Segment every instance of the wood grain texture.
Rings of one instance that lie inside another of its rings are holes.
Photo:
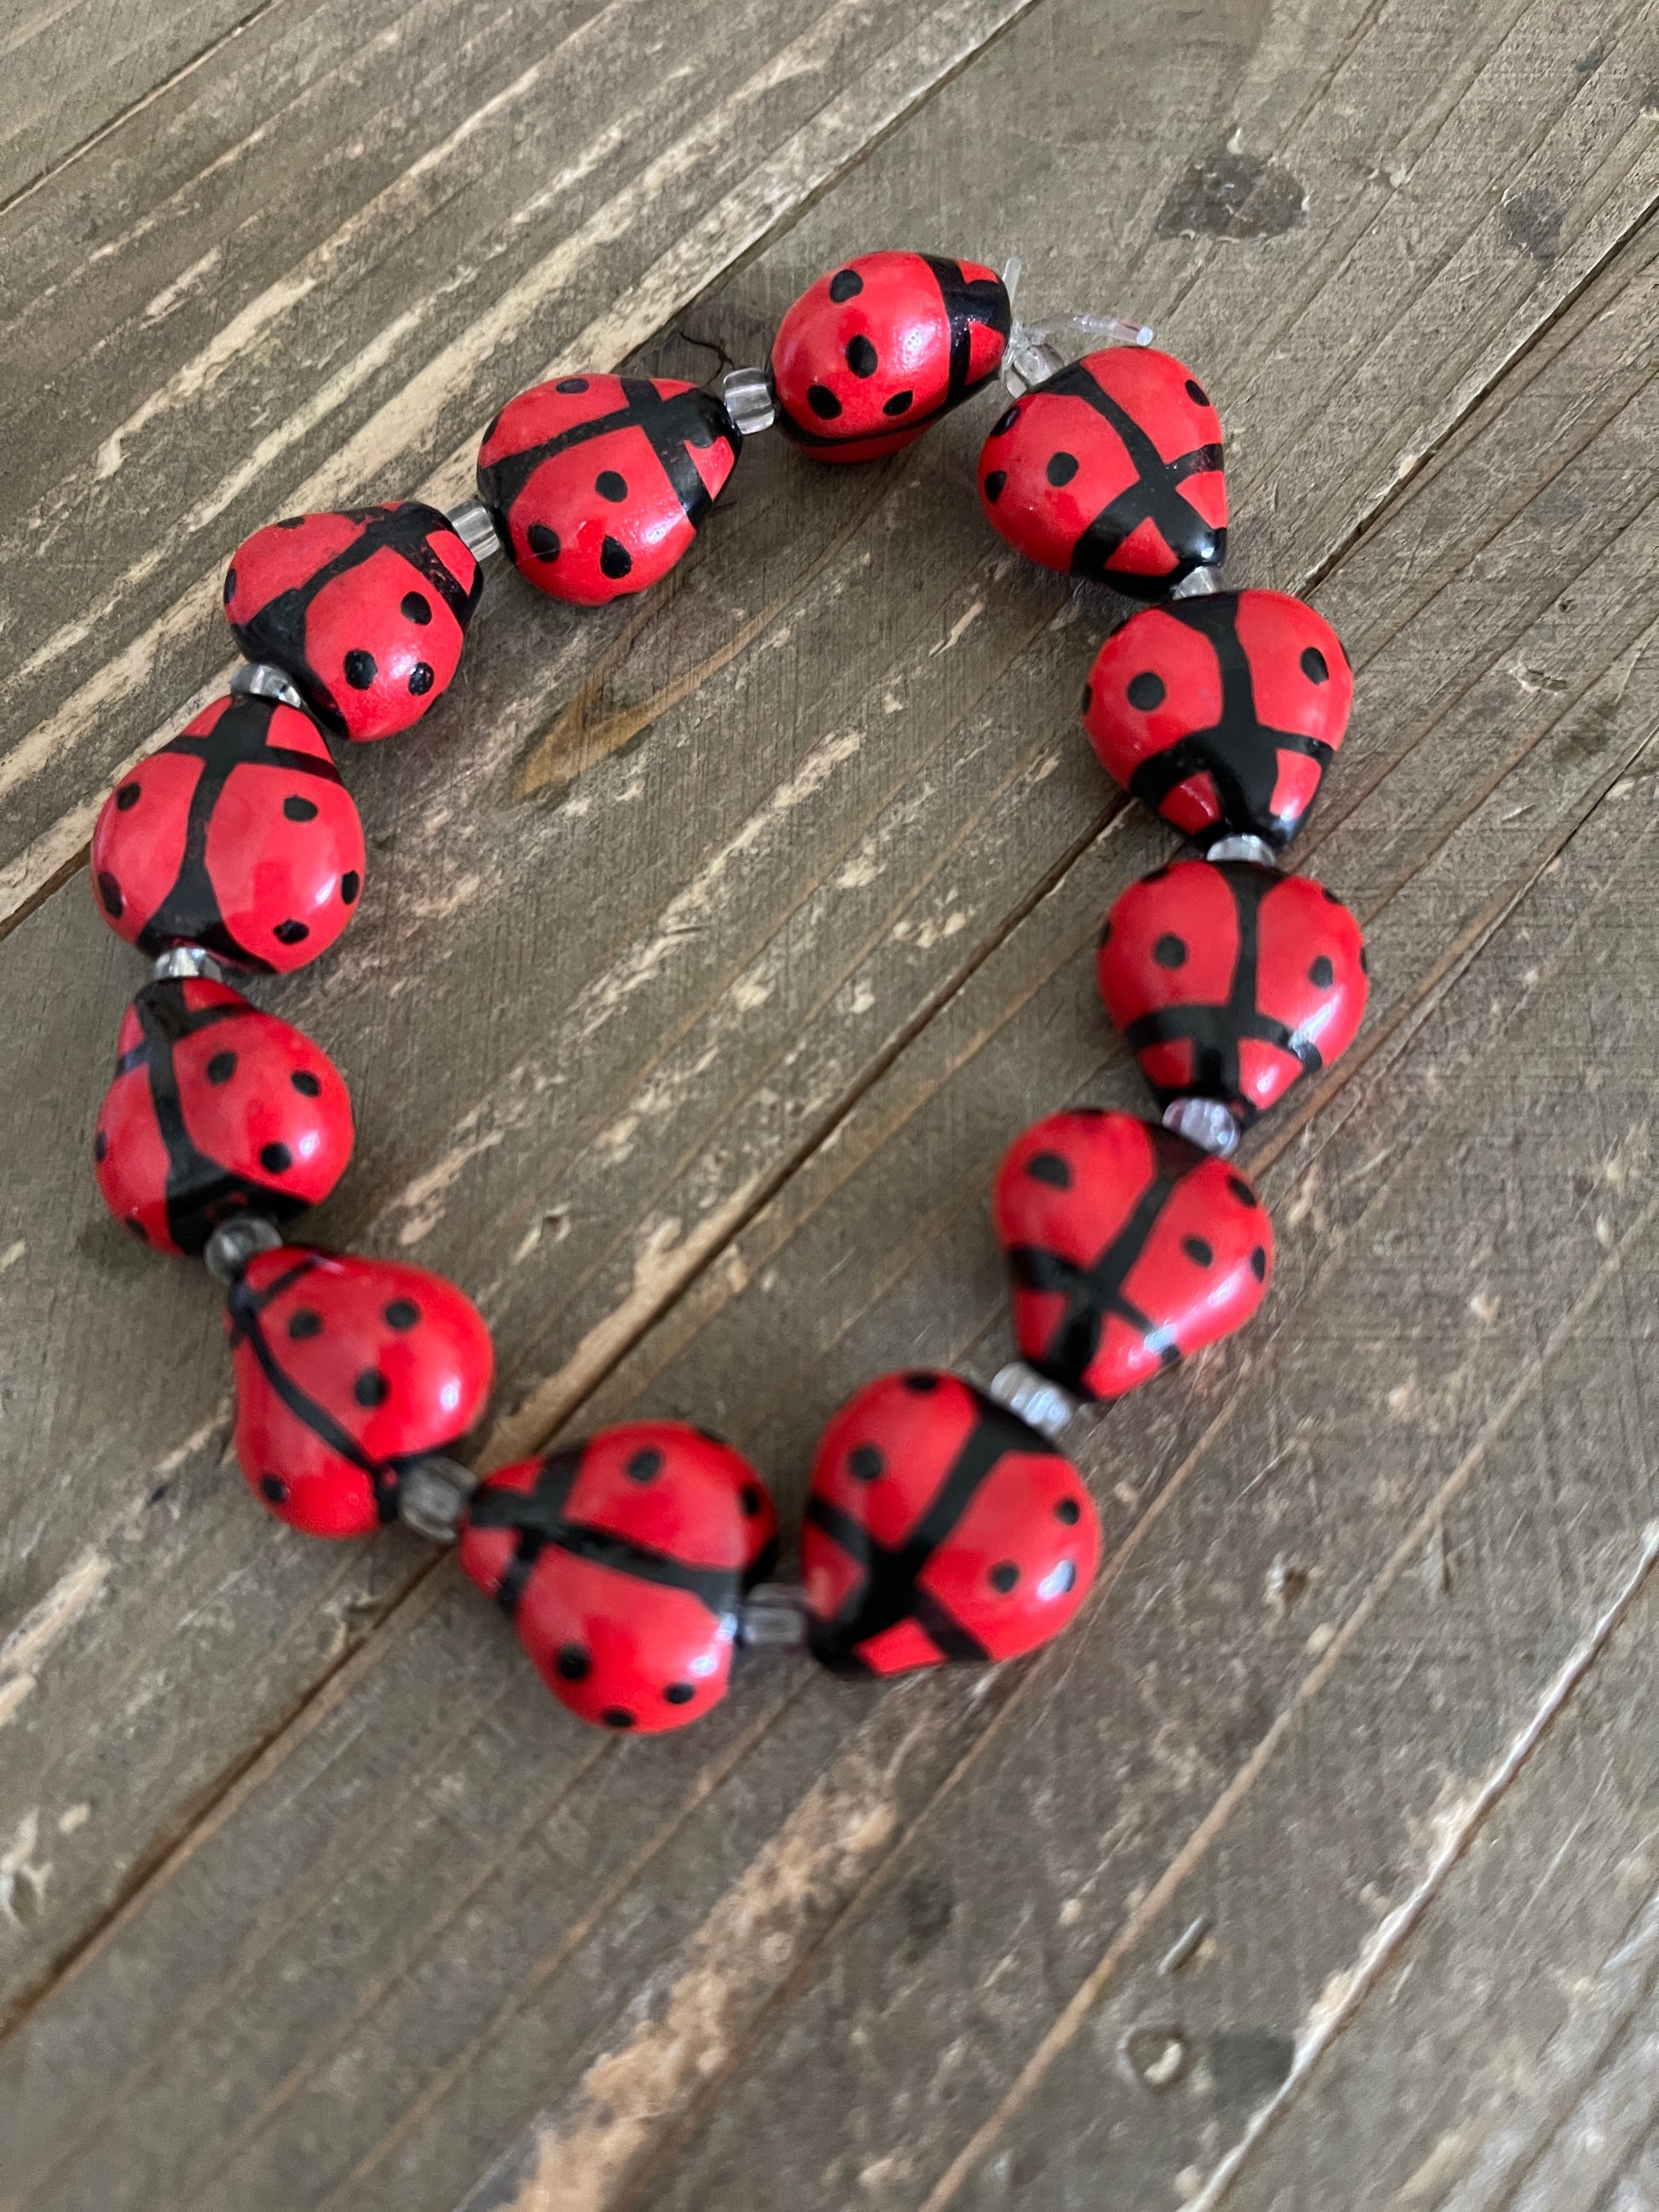
[[[343,58],[313,73],[295,19],[270,82],[319,153],[314,194],[272,179],[246,76],[225,78],[212,161],[247,192],[234,232],[192,169],[199,113],[162,99],[131,166],[82,166],[104,193],[114,314],[104,410],[65,408],[77,372],[67,304],[57,396],[32,419],[82,422],[83,453],[114,464],[58,499],[43,429],[9,447],[43,528],[79,546],[76,613],[27,579],[16,617],[23,905],[71,860],[98,786],[218,665],[190,562],[144,568],[152,515],[185,514],[204,590],[213,565],[252,522],[301,499],[425,479],[459,485],[459,440],[504,391],[573,347],[705,374],[752,357],[800,283],[857,240],[917,238],[997,258],[1008,243],[1036,299],[1149,313],[1212,381],[1237,434],[1231,463],[1246,577],[1317,578],[1361,672],[1360,715],[1299,855],[1358,907],[1377,970],[1363,1044],[1337,1078],[1267,1133],[1262,1153],[1285,1255],[1271,1319],[1102,1425],[1083,1447],[1121,1563],[1090,1625],[1048,1661],[872,1698],[800,1668],[750,1669],[728,1705],[684,1741],[642,1748],[583,1737],[526,1677],[505,1625],[396,1534],[349,1553],[305,1547],[250,1510],[225,1453],[217,1318],[187,1271],[158,1273],[101,1221],[76,1152],[131,967],[70,880],[25,915],[0,951],[23,1172],[1,1238],[6,1510],[0,1589],[0,1960],[21,2025],[0,2052],[1,2203],[100,2207],[1096,2201],[1109,2160],[1126,2202],[1164,2204],[1218,2172],[1379,1917],[1437,1879],[1436,1820],[1468,1808],[1640,1565],[1652,1439],[1646,1104],[1653,544],[1650,20],[1518,3],[1458,12],[1426,4],[1159,12],[1048,0],[944,83],[1017,10],[690,19],[742,58],[716,132],[690,132],[652,10],[568,11],[531,55],[519,15],[312,12]],[[1024,1120],[1076,1096],[1137,1102],[1122,1057],[1101,1036],[1087,951],[1103,905],[1168,847],[1105,793],[1072,725],[1078,685],[1113,604],[1025,570],[995,546],[970,495],[979,415],[867,474],[818,471],[763,441],[671,590],[593,619],[493,592],[461,685],[418,739],[348,763],[372,831],[366,912],[324,973],[281,988],[282,1006],[348,1066],[362,1148],[319,1230],[457,1273],[483,1298],[503,1352],[493,1457],[629,1406],[692,1412],[728,1427],[797,1510],[814,1423],[873,1370],[909,1358],[996,1356],[1001,1304],[983,1189]],[[1202,2063],[1167,2097],[1122,2073],[1192,1895],[1230,1932],[1185,1972]],[[422,255],[467,272],[418,327],[382,344]],[[47,186],[31,250],[68,290],[86,286],[72,229]],[[538,205],[550,85],[592,119]],[[1449,1559],[1484,1594],[1472,1655],[1462,1608],[1408,1609]],[[246,233],[246,258],[143,326],[144,302]],[[423,96],[382,116],[361,88],[395,48]],[[1514,1533],[1486,1500],[1507,1468],[1531,1485]],[[1314,1811],[1291,1832],[1277,1779],[1294,1762]],[[276,442],[233,484],[251,409]],[[94,576],[82,536],[95,516],[112,560]]]

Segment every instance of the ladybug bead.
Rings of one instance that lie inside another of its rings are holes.
[[[978,484],[985,513],[995,529],[1016,549],[1046,568],[1104,581],[1131,597],[1157,600],[1195,569],[1219,566],[1224,558],[1227,512],[1219,418],[1203,388],[1179,360],[1155,349],[1119,345],[1085,356],[1015,400],[994,424],[981,452]]]
[[[347,1086],[330,1058],[299,1030],[216,981],[194,978],[153,981],[138,993],[120,1026],[115,1078],[100,1109],[94,1148],[97,1181],[112,1213],[141,1239],[162,1250],[197,1255],[223,1221],[250,1209],[279,1221],[324,1200],[336,1186],[349,1159],[355,1133]]]
[[[980,264],[909,252],[887,251],[859,257],[822,277],[789,307],[775,336],[769,368],[779,425],[792,440],[821,459],[848,463],[883,457],[912,443],[930,425],[981,388],[998,372],[1011,326],[1011,304],[1000,276]]]
[[[137,763],[106,800],[94,832],[91,874],[99,908],[115,933],[151,956],[178,944],[195,944],[235,966],[271,973],[301,967],[334,942],[349,919],[363,883],[364,844],[360,819],[319,728],[307,714],[265,698],[230,696],[215,702],[178,737]]]
[[[863,1388],[839,1410],[824,1431],[816,1455],[802,1540],[802,1570],[814,1655],[839,1673],[892,1674],[953,1660],[984,1662],[1011,1658],[1047,1642],[1075,1615],[1096,1571],[1101,1542],[1095,1507],[1075,1468],[1045,1437],[967,1382],[944,1372],[923,1370],[890,1374]]]
[[[311,1535],[362,1536],[395,1517],[399,1473],[413,1459],[452,1449],[482,1414],[493,1378],[493,1350],[486,1324],[471,1302],[446,1279],[408,1265],[290,1246],[258,1253],[230,1290],[227,1314],[237,1404],[234,1441],[249,1485],[277,1517]]]
[[[443,514],[419,502],[392,503],[370,508],[296,516],[256,532],[238,550],[224,580],[224,611],[248,659],[282,668],[331,728],[356,740],[379,739],[413,726],[442,695],[455,674],[470,621],[482,591],[483,570]]]
[[[624,1424],[575,1447],[501,1468],[473,1493],[459,1540],[459,1564],[514,1620],[528,1653],[554,1694],[580,1718],[605,1727],[649,1734],[680,1727],[708,1712],[726,1693],[742,1596],[775,1560],[777,1522],[770,1498],[749,1462],[723,1441],[676,1420]]]
[[[1361,1023],[1368,994],[1366,957],[1359,926],[1342,902],[1310,878],[1249,862],[1191,860],[1155,871],[1124,891],[1109,912],[1097,953],[1097,979],[1108,1013],[1130,1045],[1162,1105],[1183,1096],[1218,1099],[1245,1127],[1304,1076],[1331,1064],[1351,1043]]]
[[[1023,1358],[1041,1373],[1086,1400],[1115,1399],[1247,1322],[1260,1304],[1272,1274],[1273,1238],[1265,1209],[1243,1176],[1171,1132],[1125,1115],[1074,1109],[1048,1117],[1023,1132],[1003,1159],[994,1189],[992,1215],[1013,1277],[1014,1329]]]
[[[684,381],[593,374],[571,375],[535,386],[511,399],[491,422],[477,455],[477,489],[514,562],[532,585],[558,599],[589,606],[647,589],[667,574],[688,550],[710,505],[728,480],[743,441],[721,400]]]
[[[1285,593],[1250,590],[1185,599],[1139,611],[1107,638],[1095,660],[1084,693],[1082,720],[1099,759],[1115,781],[1179,829],[1197,838],[1248,834],[1281,851],[1300,828],[1346,728],[1353,690],[1351,668],[1334,630],[1311,606]]]

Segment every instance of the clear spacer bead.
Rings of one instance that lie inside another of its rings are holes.
[[[1200,596],[1217,592],[1225,588],[1218,568],[1209,564],[1194,569],[1170,588],[1168,596],[1173,599]]]
[[[481,562],[500,553],[505,549],[489,509],[474,497],[462,502],[447,514],[449,523],[476,560]]]
[[[266,1217],[244,1212],[221,1224],[208,1239],[201,1255],[210,1275],[228,1289],[239,1281],[251,1260],[260,1252],[280,1248],[283,1241],[276,1225]]]
[[[769,375],[765,369],[750,367],[730,369],[721,379],[720,387],[720,400],[741,435],[747,438],[769,428],[775,421],[775,405]]]
[[[1237,1118],[1221,1100],[1188,1097],[1175,1100],[1164,1109],[1162,1118],[1164,1126],[1218,1158],[1227,1158],[1237,1150],[1241,1137]]]
[[[195,944],[182,944],[171,947],[155,957],[151,968],[151,980],[157,982],[170,980],[204,979],[222,983],[226,979],[222,963],[204,948]]]
[[[302,694],[283,671],[271,664],[260,662],[243,665],[231,676],[228,689],[233,695],[269,699],[302,711],[307,709]]]
[[[402,1469],[398,1481],[397,1508],[399,1519],[415,1533],[434,1542],[447,1543],[454,1540],[464,1510],[477,1484],[471,1471],[447,1457],[434,1455],[417,1459]]]
[[[1061,1386],[1043,1376],[1024,1361],[1014,1361],[1000,1369],[988,1385],[988,1395],[1051,1441],[1059,1439],[1075,1417],[1079,1407],[1077,1399]]]
[[[1266,866],[1277,866],[1277,858],[1272,848],[1262,839],[1254,835],[1240,833],[1225,835],[1206,848],[1206,856],[1211,862],[1246,861]]]
[[[743,1600],[738,1624],[737,1642],[741,1648],[792,1652],[804,1649],[807,1640],[809,1616],[804,1589],[798,1583],[768,1582],[756,1584]]]

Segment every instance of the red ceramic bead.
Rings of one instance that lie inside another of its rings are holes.
[[[92,842],[92,880],[100,910],[118,935],[152,956],[178,944],[198,944],[234,965],[267,972],[295,969],[318,956],[345,928],[362,888],[365,849],[359,816],[319,729],[307,714],[266,699],[232,696],[215,702],[169,744],[140,761],[112,793],[100,812]]]
[[[285,672],[331,728],[356,740],[379,739],[413,726],[440,697],[453,678],[483,578],[477,562],[441,512],[417,502],[392,503],[368,509],[298,515],[258,531],[239,548],[225,578],[223,605],[238,641],[251,660],[270,663]]]
[[[980,264],[909,252],[885,251],[859,257],[820,278],[787,309],[775,339],[769,367],[779,428],[815,457],[831,461],[860,461],[896,453],[996,375],[1011,325],[1010,302],[1000,276]]]
[[[1331,625],[1307,604],[1284,592],[1251,590],[1192,598],[1139,611],[1107,638],[1097,657],[1083,696],[1082,721],[1097,755],[1114,779],[1184,832],[1200,838],[1248,833],[1281,850],[1301,826],[1346,727],[1352,696],[1352,672]]]
[[[577,1446],[508,1467],[490,1476],[472,1498],[460,1537],[459,1560],[466,1573],[514,1620],[526,1649],[555,1695],[582,1719],[612,1729],[654,1733],[685,1725],[717,1705],[726,1693],[742,1595],[769,1571],[775,1555],[776,1519],[769,1496],[750,1464],[723,1440],[677,1421],[657,1419],[614,1427]]]
[[[484,1410],[494,1373],[489,1331],[476,1308],[457,1288],[435,1274],[404,1264],[290,1247],[257,1254],[231,1291],[227,1313],[237,1403],[235,1446],[247,1481],[276,1516],[311,1535],[362,1536],[395,1517],[399,1474],[412,1459],[453,1449]]]
[[[97,1180],[110,1212],[138,1237],[163,1250],[198,1255],[217,1226],[249,1208],[281,1221],[321,1200],[335,1188],[349,1159],[355,1133],[346,1084],[328,1056],[296,1028],[252,1005],[228,986],[204,978],[156,981],[138,992],[120,1027],[116,1074],[100,1113],[94,1150]]]
[[[1007,1660],[1047,1642],[1074,1617],[1096,1570],[1101,1544],[1095,1507],[1075,1468],[1048,1440],[970,1385],[946,1373],[925,1369],[887,1375],[862,1389],[839,1410],[824,1431],[816,1456],[802,1540],[802,1567],[815,1655],[838,1672],[887,1675],[954,1660],[979,1662]]]
[[[1156,871],[1124,891],[1109,913],[1097,953],[1097,978],[1108,1012],[1131,1047],[1161,1104],[1186,1095],[1220,1099],[1246,1127],[1306,1074],[1331,1065],[1351,1043],[1361,1024],[1368,994],[1366,957],[1360,927],[1346,905],[1312,879],[1250,863],[1191,860]]]
[[[1033,1367],[1079,1396],[1115,1399],[1249,1321],[1261,1301],[1271,1275],[1273,1239],[1265,1211],[1249,1182],[1234,1169],[1168,1131],[1125,1115],[1076,1110],[1052,1115],[1024,1132],[1004,1157],[993,1194],[994,1221],[1012,1273],[1014,1328],[1022,1355]]]
[[[1101,580],[1132,597],[1157,599],[1197,568],[1219,565],[1224,557],[1227,511],[1219,419],[1207,395],[1183,363],[1158,350],[1121,345],[1085,356],[1016,400],[996,422],[981,452],[979,481],[982,506],[994,527],[1016,549],[1050,569]]]
[[[720,399],[685,382],[592,374],[570,375],[530,388],[509,401],[489,426],[477,458],[477,489],[514,563],[531,583],[556,599],[592,605],[646,589],[665,575],[684,555],[736,463],[742,437]]]

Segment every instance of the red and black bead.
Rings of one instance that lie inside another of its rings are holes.
[[[239,547],[224,580],[224,611],[247,657],[282,668],[331,728],[356,740],[379,739],[413,726],[441,696],[456,673],[470,620],[482,591],[483,570],[443,514],[419,502],[395,502],[364,509],[300,515],[261,529]]]
[[[1207,395],[1186,366],[1166,353],[1120,345],[1083,357],[1017,399],[995,422],[981,453],[978,483],[985,513],[997,531],[1018,550],[1048,568],[1099,580],[1133,597],[1156,600],[1198,568],[1219,566],[1224,558],[1227,508],[1219,419]]]
[[[1219,1099],[1245,1127],[1302,1078],[1332,1064],[1352,1042],[1361,1024],[1369,990],[1363,935],[1352,914],[1335,896],[1309,878],[1249,862],[1190,860],[1155,871],[1124,891],[1109,912],[1097,952],[1097,978],[1108,1013],[1127,1041],[1162,1105],[1183,1096]]]
[[[691,544],[710,505],[726,483],[741,449],[742,436],[720,398],[684,381],[592,374],[568,375],[531,388],[507,402],[486,431],[477,462],[477,489],[513,561],[529,582],[556,599],[594,605],[651,586],[669,572]]]
[[[349,919],[363,884],[364,846],[361,823],[321,732],[307,714],[262,697],[229,696],[214,702],[179,736],[138,763],[112,791],[100,812],[92,842],[92,883],[100,909],[115,933],[152,956],[178,944],[195,944],[239,968],[281,973],[302,966],[333,943]]]
[[[1271,1277],[1273,1237],[1255,1188],[1238,1171],[1164,1128],[1121,1114],[1074,1109],[1048,1117],[1022,1133],[1004,1158],[994,1188],[993,1218],[1012,1274],[1015,1333],[1023,1358],[1041,1373],[1087,1400],[1116,1398],[1243,1325],[1257,1310]]]
[[[1182,830],[1198,838],[1250,834],[1279,851],[1301,826],[1346,727],[1353,689],[1351,668],[1334,630],[1310,605],[1286,593],[1251,590],[1192,598],[1140,611],[1106,639],[1095,661],[1084,694],[1082,721],[1097,755],[1115,780]]]
[[[513,1618],[531,1658],[556,1696],[582,1719],[615,1729],[648,1733],[677,1728],[701,1717],[725,1696],[743,1595],[775,1561],[777,1522],[770,1498],[751,1466],[722,1439],[675,1420],[631,1422],[602,1432],[586,1443],[499,1470],[475,1492],[462,1528],[459,1556],[464,1570]]]
[[[487,1327],[473,1304],[445,1279],[409,1265],[291,1246],[258,1253],[230,1290],[225,1325],[231,1342],[237,1407],[234,1441],[249,1486],[276,1516],[309,1534],[332,1537],[365,1535],[396,1516],[399,1475],[413,1459],[452,1450],[482,1414],[493,1378],[493,1351]]]
[[[347,1086],[330,1058],[301,1031],[216,981],[190,978],[154,981],[138,992],[120,1027],[115,1077],[100,1110],[94,1144],[95,1173],[106,1205],[124,1226],[159,1249],[198,1255],[217,1226],[249,1209],[280,1221],[323,1200],[336,1186],[349,1159],[355,1133]]]
[[[789,437],[818,459],[850,462],[883,457],[905,446],[997,374],[1011,326],[1010,302],[1000,276],[982,265],[911,252],[885,251],[859,257],[819,278],[787,310],[774,342],[769,370],[779,425]]]
[[[887,1675],[953,1660],[983,1662],[1009,1659],[1047,1642],[1075,1615],[1096,1571],[1101,1540],[1094,1505],[1075,1468],[1048,1439],[964,1381],[930,1369],[889,1374],[860,1389],[830,1420],[816,1455],[802,1540],[802,1567],[814,1655],[838,1672]]]

